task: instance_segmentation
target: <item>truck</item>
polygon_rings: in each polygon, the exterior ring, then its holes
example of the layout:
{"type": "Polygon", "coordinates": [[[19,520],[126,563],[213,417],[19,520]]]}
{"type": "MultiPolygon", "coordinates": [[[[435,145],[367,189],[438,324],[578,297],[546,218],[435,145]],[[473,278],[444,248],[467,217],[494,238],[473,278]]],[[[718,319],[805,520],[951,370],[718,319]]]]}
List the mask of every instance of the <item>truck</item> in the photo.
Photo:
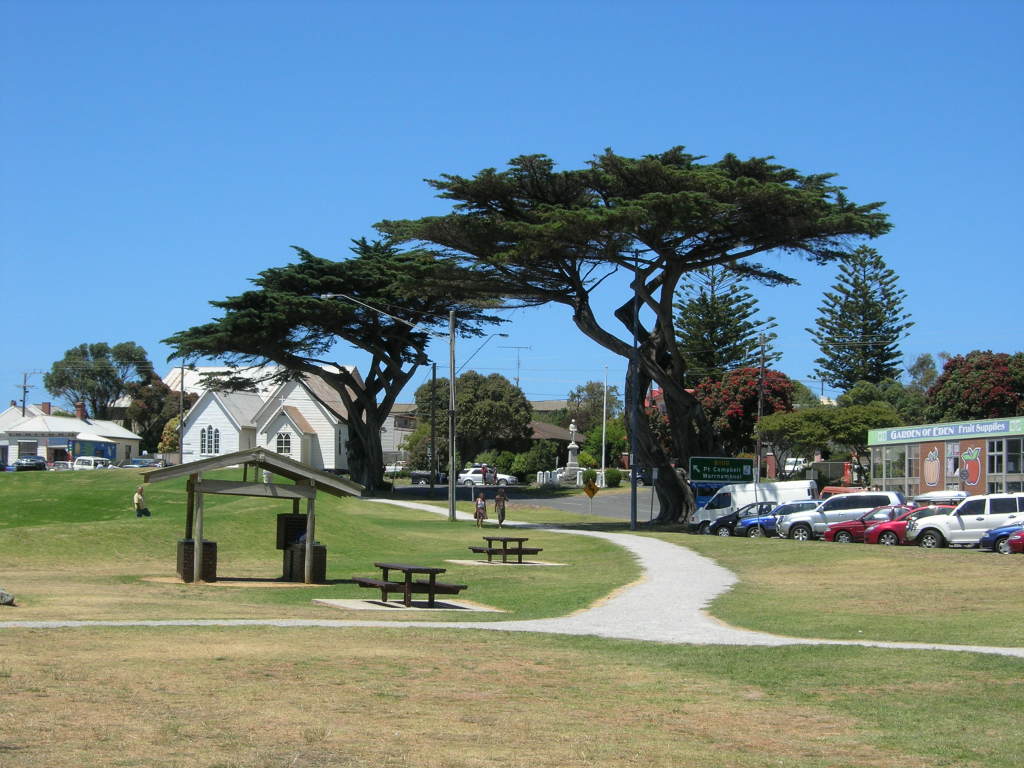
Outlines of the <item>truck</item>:
{"type": "Polygon", "coordinates": [[[778,504],[807,499],[816,499],[818,494],[817,483],[811,479],[790,481],[757,483],[735,483],[722,486],[704,505],[699,507],[688,521],[688,528],[701,534],[707,530],[711,522],[720,517],[731,513],[748,504],[756,502],[769,501],[778,504]]]}

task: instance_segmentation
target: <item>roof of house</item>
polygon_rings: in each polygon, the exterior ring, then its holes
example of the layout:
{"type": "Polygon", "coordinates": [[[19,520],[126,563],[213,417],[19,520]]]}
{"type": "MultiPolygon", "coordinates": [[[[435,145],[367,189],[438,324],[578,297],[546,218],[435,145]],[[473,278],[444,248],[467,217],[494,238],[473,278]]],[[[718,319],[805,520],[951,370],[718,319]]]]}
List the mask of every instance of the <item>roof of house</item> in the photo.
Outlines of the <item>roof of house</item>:
{"type": "Polygon", "coordinates": [[[392,414],[401,415],[415,415],[416,411],[416,403],[396,403],[392,405],[391,412],[392,414]]]}
{"type": "Polygon", "coordinates": [[[217,392],[213,395],[220,399],[231,416],[239,426],[250,426],[258,410],[264,405],[263,398],[256,392],[217,392]]]}
{"type": "Polygon", "coordinates": [[[299,430],[308,435],[315,434],[315,429],[311,426],[302,413],[297,407],[290,405],[286,405],[281,409],[292,421],[299,430]]]}
{"type": "Polygon", "coordinates": [[[568,405],[568,400],[541,400],[539,401],[530,401],[531,408],[536,412],[543,413],[566,409],[568,405]]]}
{"type": "Polygon", "coordinates": [[[7,427],[6,432],[10,434],[47,434],[74,435],[77,439],[90,440],[96,436],[110,439],[141,440],[140,436],[111,421],[99,420],[82,420],[70,417],[40,415],[26,418],[20,422],[7,427]]]}
{"type": "Polygon", "coordinates": [[[556,425],[540,421],[531,421],[530,426],[533,431],[532,439],[550,439],[568,442],[572,439],[571,433],[566,429],[556,425]]]}
{"type": "Polygon", "coordinates": [[[27,418],[43,415],[44,412],[36,406],[26,404],[24,416],[20,406],[12,405],[0,413],[0,432],[5,431],[9,426],[25,420],[27,418]]]}

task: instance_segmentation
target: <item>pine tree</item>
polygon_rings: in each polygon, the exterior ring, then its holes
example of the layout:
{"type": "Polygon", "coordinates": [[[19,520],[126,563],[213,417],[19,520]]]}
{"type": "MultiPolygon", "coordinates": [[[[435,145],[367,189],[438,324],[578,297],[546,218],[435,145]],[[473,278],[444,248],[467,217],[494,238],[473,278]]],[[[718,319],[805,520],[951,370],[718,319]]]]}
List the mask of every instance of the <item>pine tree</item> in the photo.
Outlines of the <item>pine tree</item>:
{"type": "Polygon", "coordinates": [[[743,283],[744,277],[723,266],[712,266],[688,274],[681,283],[676,302],[675,329],[680,352],[686,361],[687,372],[694,382],[708,376],[719,377],[722,373],[744,367],[758,367],[761,363],[761,334],[765,337],[765,366],[780,360],[781,354],[774,351],[771,344],[777,337],[771,330],[777,326],[773,317],[757,320],[757,301],[743,283]]]}
{"type": "Polygon", "coordinates": [[[897,287],[897,274],[886,266],[880,254],[872,248],[860,247],[841,265],[837,283],[824,295],[816,328],[807,328],[821,352],[814,375],[832,387],[847,390],[857,381],[876,383],[900,376],[902,359],[898,341],[913,324],[902,308],[906,293],[897,287]]]}

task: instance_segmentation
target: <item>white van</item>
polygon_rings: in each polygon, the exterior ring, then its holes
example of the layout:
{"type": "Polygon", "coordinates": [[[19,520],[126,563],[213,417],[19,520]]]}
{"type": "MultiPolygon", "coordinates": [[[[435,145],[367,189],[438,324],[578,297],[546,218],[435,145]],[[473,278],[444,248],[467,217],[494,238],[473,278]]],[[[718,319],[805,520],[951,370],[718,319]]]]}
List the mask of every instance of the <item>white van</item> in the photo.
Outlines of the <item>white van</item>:
{"type": "Polygon", "coordinates": [[[86,470],[105,469],[110,467],[111,463],[109,459],[101,457],[94,457],[82,456],[75,459],[73,466],[73,471],[86,470]]]}
{"type": "Polygon", "coordinates": [[[756,483],[742,483],[723,486],[709,499],[706,505],[696,510],[689,522],[689,528],[703,534],[712,521],[724,515],[729,514],[750,503],[766,501],[778,504],[794,501],[817,498],[817,483],[812,480],[796,480],[791,481],[756,483]]]}

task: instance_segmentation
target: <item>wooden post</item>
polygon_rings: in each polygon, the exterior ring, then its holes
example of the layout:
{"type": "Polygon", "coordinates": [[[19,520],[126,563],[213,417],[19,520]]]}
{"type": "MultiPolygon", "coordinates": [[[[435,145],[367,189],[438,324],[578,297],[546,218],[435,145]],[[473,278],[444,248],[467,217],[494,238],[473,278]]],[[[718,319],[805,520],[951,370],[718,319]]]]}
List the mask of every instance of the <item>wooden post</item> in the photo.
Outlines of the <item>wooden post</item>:
{"type": "MultiPolygon", "coordinates": [[[[313,553],[313,547],[315,532],[315,495],[307,500],[307,526],[305,548],[304,581],[307,584],[312,583],[313,553]]],[[[298,505],[298,499],[294,503],[298,505]]]]}
{"type": "Polygon", "coordinates": [[[195,490],[197,475],[194,474],[189,476],[186,486],[187,490],[187,503],[185,529],[185,534],[184,539],[192,539],[195,502],[195,490]]]}
{"type": "Polygon", "coordinates": [[[300,499],[296,498],[292,500],[292,514],[300,514],[300,499]]]}
{"type": "MultiPolygon", "coordinates": [[[[203,547],[202,536],[203,538],[203,494],[199,493],[195,495],[195,526],[194,549],[194,562],[193,583],[198,584],[202,579],[203,547]]],[[[192,477],[199,479],[198,474],[192,477]]]]}

